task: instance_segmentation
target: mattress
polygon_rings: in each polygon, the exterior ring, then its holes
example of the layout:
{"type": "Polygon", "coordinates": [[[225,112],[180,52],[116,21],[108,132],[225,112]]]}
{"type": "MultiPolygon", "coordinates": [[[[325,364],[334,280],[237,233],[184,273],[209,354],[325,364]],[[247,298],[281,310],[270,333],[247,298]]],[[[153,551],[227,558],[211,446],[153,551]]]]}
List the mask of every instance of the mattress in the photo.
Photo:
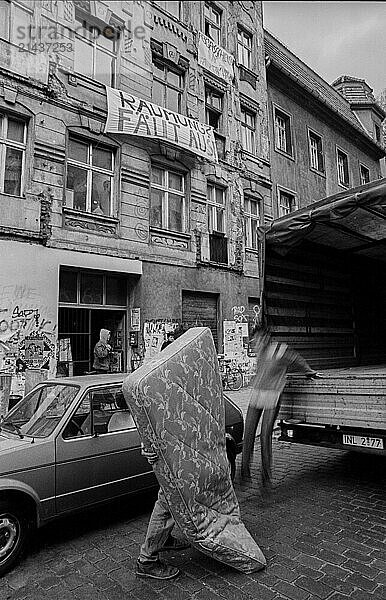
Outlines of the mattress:
{"type": "Polygon", "coordinates": [[[263,568],[266,563],[263,553],[241,521],[238,501],[231,480],[226,453],[224,400],[216,353],[210,329],[201,327],[190,329],[164,350],[125,379],[123,386],[123,393],[130,408],[145,447],[154,447],[160,458],[153,466],[158,481],[164,492],[174,519],[191,544],[204,553],[243,572],[248,573],[263,568]]]}

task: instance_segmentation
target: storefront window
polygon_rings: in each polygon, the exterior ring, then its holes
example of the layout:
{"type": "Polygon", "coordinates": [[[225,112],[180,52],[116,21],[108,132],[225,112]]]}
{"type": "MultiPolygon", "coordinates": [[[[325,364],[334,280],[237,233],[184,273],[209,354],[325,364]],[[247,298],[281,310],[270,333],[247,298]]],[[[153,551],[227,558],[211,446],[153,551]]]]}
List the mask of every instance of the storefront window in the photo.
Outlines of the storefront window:
{"type": "Polygon", "coordinates": [[[77,272],[73,271],[60,270],[59,297],[59,302],[77,303],[77,272]]]}
{"type": "Polygon", "coordinates": [[[106,296],[105,303],[109,305],[113,305],[122,306],[126,305],[127,292],[126,287],[126,280],[122,278],[116,277],[111,277],[107,276],[106,279],[106,296]]]}
{"type": "Polygon", "coordinates": [[[86,304],[103,304],[103,277],[100,275],[81,274],[80,299],[81,303],[86,304]]]}

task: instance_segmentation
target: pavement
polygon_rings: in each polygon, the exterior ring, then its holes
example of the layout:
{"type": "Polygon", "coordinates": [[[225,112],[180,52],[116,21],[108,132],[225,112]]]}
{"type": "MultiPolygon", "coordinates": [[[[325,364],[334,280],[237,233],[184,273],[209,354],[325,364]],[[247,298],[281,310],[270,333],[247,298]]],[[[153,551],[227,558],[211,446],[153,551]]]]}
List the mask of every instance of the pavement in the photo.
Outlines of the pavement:
{"type": "MultiPolygon", "coordinates": [[[[0,600],[321,600],[386,600],[386,483],[384,458],[368,455],[291,444],[274,440],[273,492],[270,499],[261,495],[259,480],[260,468],[259,441],[255,448],[251,481],[245,482],[236,475],[235,488],[240,504],[242,519],[266,556],[268,564],[264,571],[245,575],[214,561],[192,548],[179,553],[165,555],[168,561],[181,569],[181,576],[174,581],[161,582],[136,579],[134,571],[140,543],[143,539],[154,500],[154,495],[128,498],[95,510],[51,524],[38,532],[28,555],[20,565],[0,580],[0,600]]],[[[227,394],[246,410],[248,390],[227,394]]]]}

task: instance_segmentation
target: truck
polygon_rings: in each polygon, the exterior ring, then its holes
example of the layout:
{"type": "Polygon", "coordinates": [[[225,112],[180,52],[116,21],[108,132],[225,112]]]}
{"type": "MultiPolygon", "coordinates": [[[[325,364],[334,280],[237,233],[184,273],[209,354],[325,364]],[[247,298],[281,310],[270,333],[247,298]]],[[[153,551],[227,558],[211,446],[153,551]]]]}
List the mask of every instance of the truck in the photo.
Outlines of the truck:
{"type": "Polygon", "coordinates": [[[319,374],[318,379],[307,379],[297,374],[289,375],[281,399],[279,418],[281,441],[381,454],[386,452],[386,180],[382,179],[321,200],[277,220],[262,230],[262,266],[263,272],[262,313],[275,341],[284,341],[299,352],[319,374]]]}

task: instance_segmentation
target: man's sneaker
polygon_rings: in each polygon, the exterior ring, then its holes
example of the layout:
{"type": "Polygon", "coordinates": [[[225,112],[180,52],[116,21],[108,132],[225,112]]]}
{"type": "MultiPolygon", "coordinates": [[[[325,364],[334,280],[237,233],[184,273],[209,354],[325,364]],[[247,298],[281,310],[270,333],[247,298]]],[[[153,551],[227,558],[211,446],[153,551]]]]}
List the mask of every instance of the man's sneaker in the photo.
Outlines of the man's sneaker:
{"type": "Polygon", "coordinates": [[[164,580],[172,579],[178,576],[180,572],[179,569],[171,565],[169,565],[158,559],[156,561],[152,561],[145,563],[141,563],[138,559],[136,573],[137,577],[146,578],[151,578],[155,579],[164,580]]]}
{"type": "Polygon", "coordinates": [[[187,542],[176,538],[171,535],[170,534],[164,545],[159,551],[159,552],[170,551],[181,551],[186,549],[190,547],[190,544],[187,542]]]}

